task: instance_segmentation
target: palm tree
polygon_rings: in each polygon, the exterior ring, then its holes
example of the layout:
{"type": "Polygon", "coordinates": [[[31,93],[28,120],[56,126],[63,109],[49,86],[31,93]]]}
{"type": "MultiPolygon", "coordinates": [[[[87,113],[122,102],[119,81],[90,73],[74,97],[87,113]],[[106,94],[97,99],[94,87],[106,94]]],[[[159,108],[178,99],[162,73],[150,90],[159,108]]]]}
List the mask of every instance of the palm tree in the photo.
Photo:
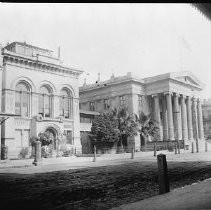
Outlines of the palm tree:
{"type": "Polygon", "coordinates": [[[142,112],[140,112],[139,115],[135,115],[136,122],[138,122],[139,126],[138,130],[140,134],[141,139],[143,142],[144,147],[143,150],[145,150],[146,143],[147,141],[147,137],[150,136],[154,137],[154,141],[158,141],[157,140],[159,133],[159,129],[156,125],[157,123],[156,121],[151,119],[151,114],[149,114],[147,115],[142,112]]]}
{"type": "Polygon", "coordinates": [[[127,139],[129,136],[133,136],[137,135],[138,127],[138,123],[135,119],[135,117],[134,115],[129,113],[128,108],[124,107],[118,107],[120,108],[115,108],[111,110],[111,113],[116,121],[117,121],[118,128],[119,130],[119,142],[118,140],[119,151],[120,153],[123,149],[123,144],[126,145],[127,139]]]}

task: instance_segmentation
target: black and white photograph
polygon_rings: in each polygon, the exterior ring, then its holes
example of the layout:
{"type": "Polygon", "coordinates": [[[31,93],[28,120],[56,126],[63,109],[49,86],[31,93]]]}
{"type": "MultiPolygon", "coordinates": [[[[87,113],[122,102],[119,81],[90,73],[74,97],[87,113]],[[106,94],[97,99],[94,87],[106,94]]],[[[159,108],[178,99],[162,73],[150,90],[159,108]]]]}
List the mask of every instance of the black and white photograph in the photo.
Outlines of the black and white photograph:
{"type": "Polygon", "coordinates": [[[12,3],[0,2],[0,9],[0,181],[0,210],[7,210],[109,210],[148,210],[211,209],[211,3],[12,3]]]}

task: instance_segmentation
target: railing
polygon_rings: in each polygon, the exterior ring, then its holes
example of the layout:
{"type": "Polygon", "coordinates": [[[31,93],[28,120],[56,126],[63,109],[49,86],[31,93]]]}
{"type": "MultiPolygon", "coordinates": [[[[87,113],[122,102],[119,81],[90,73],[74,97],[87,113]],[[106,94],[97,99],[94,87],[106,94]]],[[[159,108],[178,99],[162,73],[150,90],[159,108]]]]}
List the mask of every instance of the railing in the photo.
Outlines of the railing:
{"type": "MultiPolygon", "coordinates": [[[[173,150],[175,148],[175,144],[177,144],[177,141],[160,141],[156,142],[156,145],[157,151],[164,150],[173,150]]],[[[146,146],[141,148],[142,152],[143,150],[148,151],[153,151],[154,149],[154,142],[147,142],[146,146]]],[[[184,149],[184,141],[182,140],[180,140],[179,143],[180,148],[183,149],[184,149]]]]}

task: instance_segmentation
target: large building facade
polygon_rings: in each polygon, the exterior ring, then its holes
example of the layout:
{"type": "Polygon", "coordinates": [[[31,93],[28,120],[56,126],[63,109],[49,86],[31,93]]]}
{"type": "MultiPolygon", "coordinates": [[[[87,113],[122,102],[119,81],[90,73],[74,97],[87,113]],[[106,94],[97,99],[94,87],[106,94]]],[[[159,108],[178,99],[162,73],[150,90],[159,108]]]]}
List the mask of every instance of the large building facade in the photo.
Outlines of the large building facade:
{"type": "Polygon", "coordinates": [[[77,148],[78,152],[81,150],[80,135],[79,106],[79,97],[78,78],[82,71],[64,66],[60,59],[53,56],[53,52],[49,50],[33,46],[25,43],[14,42],[1,49],[0,66],[0,85],[1,107],[1,113],[14,114],[19,115],[16,117],[11,117],[4,122],[1,127],[1,144],[8,146],[8,154],[9,158],[13,157],[17,157],[22,147],[29,147],[29,141],[30,137],[35,136],[42,132],[47,131],[51,134],[54,140],[54,149],[56,150],[59,145],[58,141],[62,139],[67,146],[77,148]]]}
{"type": "Polygon", "coordinates": [[[205,136],[207,139],[211,139],[211,99],[206,99],[208,100],[204,100],[202,106],[203,118],[204,132],[205,136]]]}
{"type": "MultiPolygon", "coordinates": [[[[87,114],[81,114],[81,123],[88,124],[89,119],[89,112],[93,112],[90,116],[93,116],[95,112],[105,112],[113,108],[126,105],[131,113],[139,114],[140,112],[144,112],[146,114],[150,114],[156,121],[159,128],[159,141],[175,141],[182,140],[188,146],[192,141],[203,140],[204,136],[200,92],[203,88],[204,85],[190,72],[181,72],[169,73],[148,78],[142,79],[135,76],[130,71],[127,75],[119,77],[112,75],[110,79],[102,82],[98,81],[96,83],[87,85],[86,83],[79,89],[80,101],[80,111],[87,114]]],[[[134,137],[136,148],[141,146],[142,142],[139,135],[134,137]]],[[[133,142],[129,138],[127,147],[133,142]]],[[[87,125],[87,132],[89,129],[87,125]]]]}

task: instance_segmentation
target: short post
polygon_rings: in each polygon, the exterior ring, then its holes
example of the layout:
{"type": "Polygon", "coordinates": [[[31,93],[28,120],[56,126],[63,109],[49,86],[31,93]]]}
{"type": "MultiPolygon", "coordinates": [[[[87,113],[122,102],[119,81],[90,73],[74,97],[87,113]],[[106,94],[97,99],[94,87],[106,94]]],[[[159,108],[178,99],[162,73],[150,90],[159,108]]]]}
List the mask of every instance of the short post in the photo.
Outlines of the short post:
{"type": "Polygon", "coordinates": [[[77,148],[75,146],[75,156],[77,153],[77,148]]]}
{"type": "Polygon", "coordinates": [[[134,152],[135,154],[134,146],[132,146],[131,155],[131,159],[134,159],[134,154],[135,156],[134,152]]]}
{"type": "Polygon", "coordinates": [[[199,152],[199,148],[198,139],[196,139],[196,152],[198,153],[199,152]]]}
{"type": "Polygon", "coordinates": [[[93,162],[96,162],[96,146],[94,144],[94,155],[93,162]]]}
{"type": "MultiPolygon", "coordinates": [[[[180,154],[180,144],[178,140],[177,144],[178,146],[177,150],[178,148],[178,154],[180,154]]],[[[185,149],[185,144],[184,147],[185,149]]]]}
{"type": "Polygon", "coordinates": [[[208,147],[206,139],[205,141],[205,152],[209,151],[208,150],[208,147]]]}
{"type": "Polygon", "coordinates": [[[177,154],[177,143],[175,143],[175,154],[177,154]]]}
{"type": "Polygon", "coordinates": [[[170,192],[169,181],[168,175],[168,171],[166,159],[166,155],[162,154],[158,154],[160,155],[157,155],[158,172],[158,176],[159,190],[159,194],[163,194],[169,192],[170,192]]]}
{"type": "Polygon", "coordinates": [[[35,144],[35,158],[33,164],[36,166],[40,164],[41,162],[41,142],[40,141],[36,141],[35,144]]]}
{"type": "Polygon", "coordinates": [[[154,142],[154,156],[156,156],[156,152],[157,150],[156,146],[156,142],[154,142]]]}
{"type": "Polygon", "coordinates": [[[58,158],[59,154],[59,141],[60,140],[56,139],[56,155],[58,158]]]}
{"type": "Polygon", "coordinates": [[[194,153],[194,142],[192,142],[192,153],[194,153]]]}

